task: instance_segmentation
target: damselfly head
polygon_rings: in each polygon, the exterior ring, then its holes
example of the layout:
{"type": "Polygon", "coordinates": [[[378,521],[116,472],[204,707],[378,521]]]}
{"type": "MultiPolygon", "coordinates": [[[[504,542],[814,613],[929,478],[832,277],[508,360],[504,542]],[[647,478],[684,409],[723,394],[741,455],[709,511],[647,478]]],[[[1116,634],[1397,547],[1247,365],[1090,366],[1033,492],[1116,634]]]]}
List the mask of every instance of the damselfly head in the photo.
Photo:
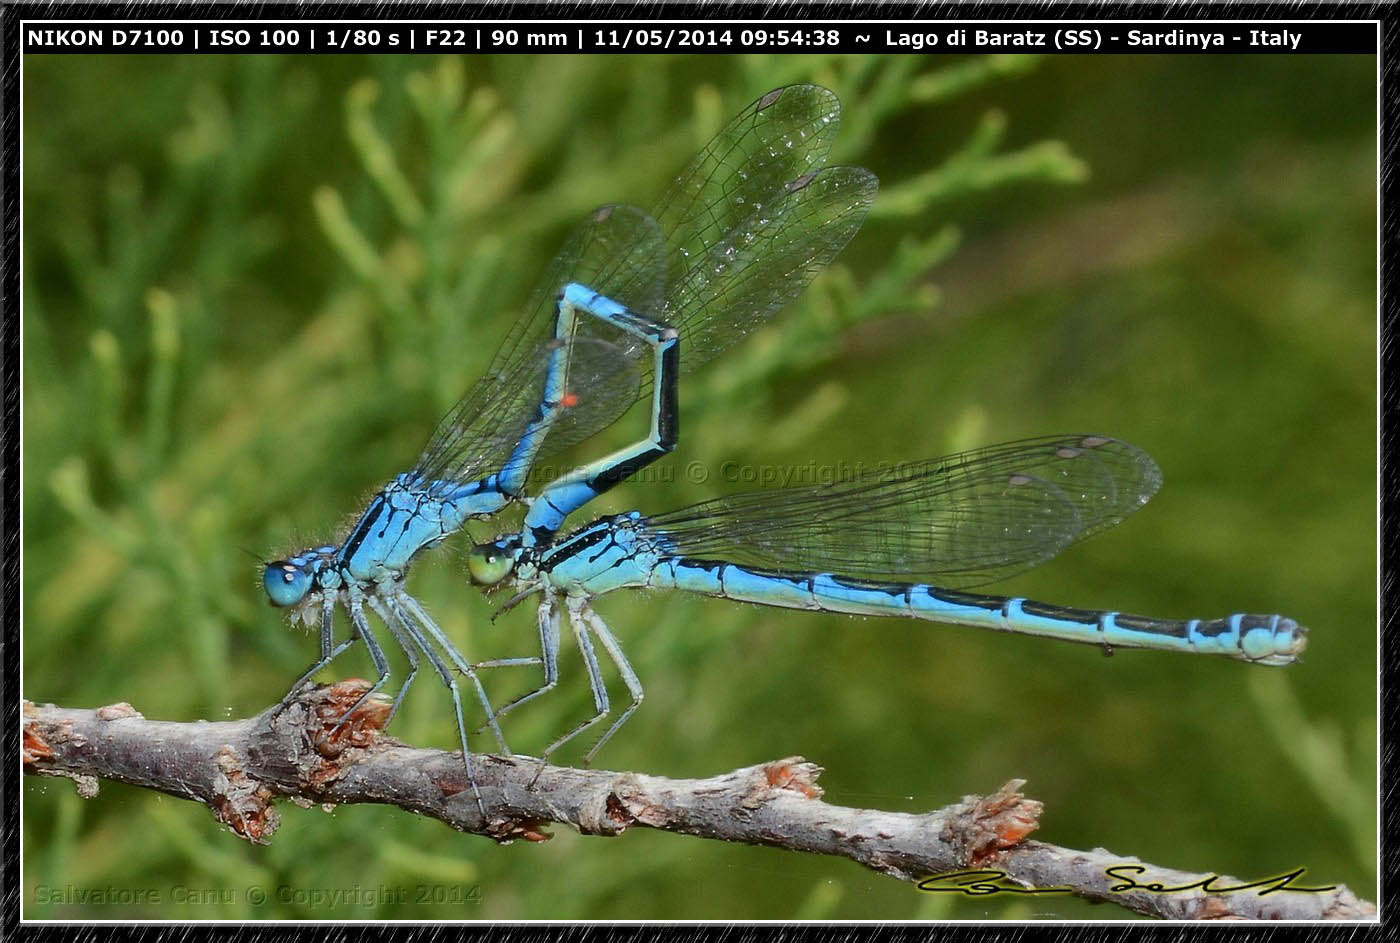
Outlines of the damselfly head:
{"type": "Polygon", "coordinates": [[[270,601],[275,606],[283,608],[297,605],[305,598],[313,583],[312,562],[302,556],[288,560],[273,561],[264,567],[263,580],[264,587],[270,601]]]}
{"type": "Polygon", "coordinates": [[[469,552],[467,561],[469,576],[472,582],[479,586],[494,586],[509,576],[515,565],[515,554],[501,541],[476,544],[469,552]]]}

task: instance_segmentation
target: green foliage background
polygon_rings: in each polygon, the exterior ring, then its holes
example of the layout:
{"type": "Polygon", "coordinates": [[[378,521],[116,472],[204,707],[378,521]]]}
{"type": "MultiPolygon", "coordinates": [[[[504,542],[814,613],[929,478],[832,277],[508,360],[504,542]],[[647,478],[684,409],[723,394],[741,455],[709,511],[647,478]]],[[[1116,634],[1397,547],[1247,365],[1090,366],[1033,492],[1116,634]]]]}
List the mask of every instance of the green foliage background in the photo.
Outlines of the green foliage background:
{"type": "MultiPolygon", "coordinates": [[[[503,57],[498,59],[34,56],[24,62],[23,684],[26,698],[82,707],[127,700],[150,718],[245,717],[274,701],[314,654],[315,641],[262,603],[256,562],[334,535],[373,488],[411,462],[436,419],[477,375],[566,230],[599,202],[649,203],[708,135],[747,102],[777,85],[814,79],[838,90],[846,111],[835,159],[867,165],[883,180],[876,211],[838,264],[767,330],[685,383],[682,446],[650,479],[617,489],[600,510],[661,510],[746,486],[730,471],[921,457],[1046,432],[1104,432],[1143,445],[1165,469],[1163,492],[1135,518],[1007,587],[1049,601],[1177,617],[1278,610],[1312,627],[1306,662],[1283,671],[1159,653],[1119,653],[921,623],[818,616],[661,594],[600,601],[647,687],[647,703],[599,758],[603,767],[693,777],[798,753],[823,765],[827,801],[917,813],[1020,777],[1047,806],[1039,838],[1181,868],[1257,877],[1305,866],[1313,883],[1341,883],[1375,897],[1375,61],[1368,57],[503,57]]],[[[25,915],[63,918],[1123,918],[1127,912],[1062,898],[937,900],[850,863],[635,830],[614,841],[558,831],[550,843],[500,846],[388,808],[282,809],[283,826],[266,848],[244,845],[195,805],[109,783],[87,802],[67,782],[29,778],[23,792],[25,915]],[[112,903],[63,903],[86,891],[112,903]]],[[[535,640],[527,611],[500,619],[462,577],[466,537],[415,568],[412,589],[474,658],[528,654],[535,640]]],[[[513,747],[529,753],[588,710],[583,671],[565,648],[565,689],[508,721],[513,747]]],[[[445,693],[421,681],[391,732],[410,743],[454,745],[445,693]]],[[[638,411],[577,452],[580,459],[636,437],[646,418],[638,411]]],[[[358,650],[326,677],[370,672],[358,650]]],[[[492,691],[506,698],[530,679],[505,673],[492,691]]]]}

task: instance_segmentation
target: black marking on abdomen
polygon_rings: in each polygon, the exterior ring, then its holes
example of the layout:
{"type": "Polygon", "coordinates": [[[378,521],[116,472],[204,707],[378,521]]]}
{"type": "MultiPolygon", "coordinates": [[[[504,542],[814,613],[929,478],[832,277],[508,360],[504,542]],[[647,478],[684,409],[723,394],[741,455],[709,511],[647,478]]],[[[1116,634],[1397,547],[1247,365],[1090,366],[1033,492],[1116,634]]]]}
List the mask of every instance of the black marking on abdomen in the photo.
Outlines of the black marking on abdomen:
{"type": "Polygon", "coordinates": [[[1115,615],[1115,621],[1118,627],[1172,637],[1185,638],[1189,637],[1188,623],[1174,620],[1166,620],[1136,615],[1119,613],[1115,615]]]}
{"type": "Polygon", "coordinates": [[[929,595],[941,601],[953,604],[979,608],[989,611],[1001,611],[1008,597],[991,596],[946,589],[929,585],[928,590],[929,595]]]}
{"type": "Polygon", "coordinates": [[[650,464],[665,454],[669,449],[654,447],[627,460],[610,467],[587,480],[588,486],[599,492],[604,492],[628,477],[638,470],[650,464]]]}
{"type": "MultiPolygon", "coordinates": [[[[1099,626],[1101,612],[1028,600],[1021,600],[1021,610],[1024,614],[1092,626],[1099,626]]],[[[1115,614],[1115,620],[1121,621],[1122,617],[1115,614]]]]}
{"type": "Polygon", "coordinates": [[[661,385],[658,424],[659,447],[666,452],[673,450],[677,441],[679,430],[678,384],[679,364],[679,338],[662,352],[662,364],[661,369],[663,376],[656,379],[661,385]]]}
{"type": "MultiPolygon", "coordinates": [[[[726,591],[723,585],[723,570],[733,567],[755,577],[786,582],[795,588],[803,588],[819,601],[824,597],[815,584],[816,577],[825,577],[838,587],[860,591],[884,593],[893,601],[902,601],[905,606],[912,608],[912,591],[923,584],[859,578],[806,570],[786,570],[778,568],[742,566],[725,561],[677,556],[669,560],[678,566],[716,572],[721,591],[726,591]]],[[[1000,608],[1004,598],[961,593],[929,587],[930,594],[944,601],[994,610],[1000,608]]],[[[827,597],[834,604],[847,601],[827,597]]]]}
{"type": "Polygon", "coordinates": [[[846,588],[861,590],[882,590],[890,592],[896,592],[907,589],[909,584],[884,581],[877,581],[853,577],[848,577],[836,574],[827,574],[833,584],[846,588]]]}

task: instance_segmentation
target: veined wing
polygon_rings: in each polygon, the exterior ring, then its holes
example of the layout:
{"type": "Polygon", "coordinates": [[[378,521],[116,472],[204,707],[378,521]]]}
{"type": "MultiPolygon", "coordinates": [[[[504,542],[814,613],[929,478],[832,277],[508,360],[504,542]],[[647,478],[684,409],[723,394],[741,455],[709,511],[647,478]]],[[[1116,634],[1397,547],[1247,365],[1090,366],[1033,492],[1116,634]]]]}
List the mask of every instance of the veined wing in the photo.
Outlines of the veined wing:
{"type": "MultiPolygon", "coordinates": [[[[482,379],[443,420],[418,462],[425,479],[472,480],[496,472],[515,446],[514,432],[527,423],[537,404],[518,391],[536,367],[539,348],[553,335],[556,298],[565,283],[579,282],[639,312],[671,324],[681,330],[681,370],[690,371],[751,332],[796,295],[836,256],[858,229],[878,187],[873,175],[858,167],[823,167],[839,122],[839,101],[831,91],[815,86],[794,86],[773,91],[751,104],[702,149],[670,187],[651,216],[628,206],[602,207],[576,231],[552,263],[482,379]]],[[[610,424],[623,414],[642,391],[638,385],[630,398],[613,389],[590,390],[577,386],[589,405],[551,431],[539,454],[544,458],[610,424]]],[[[579,323],[579,334],[609,343],[636,366],[605,372],[617,379],[650,371],[643,345],[591,317],[579,323]]]]}
{"type": "Polygon", "coordinates": [[[1003,579],[1044,562],[1077,541],[1115,525],[1150,499],[1162,482],[1159,468],[1144,451],[1116,439],[1083,435],[1034,438],[951,455],[930,461],[892,467],[828,485],[737,493],[646,519],[642,525],[664,551],[679,556],[726,561],[759,568],[804,572],[829,572],[851,577],[895,581],[924,581],[953,588],[970,587],[1003,579]]]}
{"type": "MultiPolygon", "coordinates": [[[[555,301],[564,284],[581,282],[636,310],[655,310],[661,307],[665,276],[664,248],[660,230],[650,216],[634,207],[611,205],[599,208],[570,235],[532,294],[527,317],[513,327],[485,373],[443,418],[426,445],[416,467],[423,480],[462,483],[484,478],[500,469],[539,410],[553,340],[555,301]]],[[[554,454],[611,424],[639,397],[642,349],[634,340],[592,318],[584,318],[575,334],[569,385],[579,398],[576,408],[567,409],[551,430],[537,458],[554,454]]]]}
{"type": "Polygon", "coordinates": [[[756,100],[704,147],[666,192],[652,214],[666,235],[668,284],[664,320],[681,330],[681,371],[690,372],[761,326],[773,313],[795,298],[852,238],[861,225],[879,187],[875,175],[860,167],[824,166],[840,123],[840,101],[834,93],[820,86],[802,85],[776,89],[756,100]]]}
{"type": "Polygon", "coordinates": [[[861,167],[838,166],[821,169],[786,182],[781,192],[770,197],[761,209],[723,235],[671,286],[663,319],[680,330],[681,372],[691,371],[756,330],[775,312],[797,297],[848,243],[862,224],[879,186],[875,176],[861,167]]]}
{"type": "MultiPolygon", "coordinates": [[[[547,379],[557,343],[551,339],[511,364],[512,373],[498,376],[482,411],[474,413],[470,423],[455,422],[456,412],[477,405],[464,398],[439,428],[415,471],[426,493],[448,494],[463,483],[475,481],[501,469],[513,449],[539,415],[547,387],[547,379]]],[[[565,363],[566,379],[562,408],[549,429],[542,454],[555,454],[582,440],[614,421],[639,397],[642,372],[634,351],[594,337],[575,337],[565,363]]],[[[472,392],[482,389],[480,382],[472,392]]]]}

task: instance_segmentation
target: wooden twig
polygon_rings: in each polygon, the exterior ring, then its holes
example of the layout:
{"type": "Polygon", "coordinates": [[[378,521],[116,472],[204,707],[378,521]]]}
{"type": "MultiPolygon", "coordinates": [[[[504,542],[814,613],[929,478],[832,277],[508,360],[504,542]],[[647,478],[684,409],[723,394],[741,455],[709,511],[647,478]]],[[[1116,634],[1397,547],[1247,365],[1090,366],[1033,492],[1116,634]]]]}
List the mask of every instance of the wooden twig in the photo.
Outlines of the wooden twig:
{"type": "Polygon", "coordinates": [[[797,756],[704,779],[682,780],[632,773],[544,766],[529,758],[472,755],[486,816],[481,816],[458,754],[406,746],[380,734],[389,709],[387,700],[375,697],[333,733],[336,722],[367,688],[367,682],[354,680],[305,690],[285,709],[238,721],[178,723],[147,720],[126,703],[88,711],[25,703],[22,747],[25,772],[74,778],[82,795],[93,796],[102,777],[205,803],[237,836],[266,843],[280,822],[273,801],[284,797],[300,805],[382,802],[438,818],[455,828],[499,840],[547,840],[546,826],[561,822],[586,834],[611,835],[642,827],[849,858],[887,875],[918,884],[923,892],[974,896],[1067,893],[1097,901],[1112,901],[1139,913],[1174,919],[1374,919],[1375,907],[1341,886],[1304,890],[1301,875],[1281,876],[1249,885],[1232,878],[1167,870],[1097,849],[1085,853],[1025,839],[1037,827],[1042,804],[1020,794],[1021,781],[1011,781],[995,793],[922,815],[847,808],[821,802],[820,768],[797,756]]]}

